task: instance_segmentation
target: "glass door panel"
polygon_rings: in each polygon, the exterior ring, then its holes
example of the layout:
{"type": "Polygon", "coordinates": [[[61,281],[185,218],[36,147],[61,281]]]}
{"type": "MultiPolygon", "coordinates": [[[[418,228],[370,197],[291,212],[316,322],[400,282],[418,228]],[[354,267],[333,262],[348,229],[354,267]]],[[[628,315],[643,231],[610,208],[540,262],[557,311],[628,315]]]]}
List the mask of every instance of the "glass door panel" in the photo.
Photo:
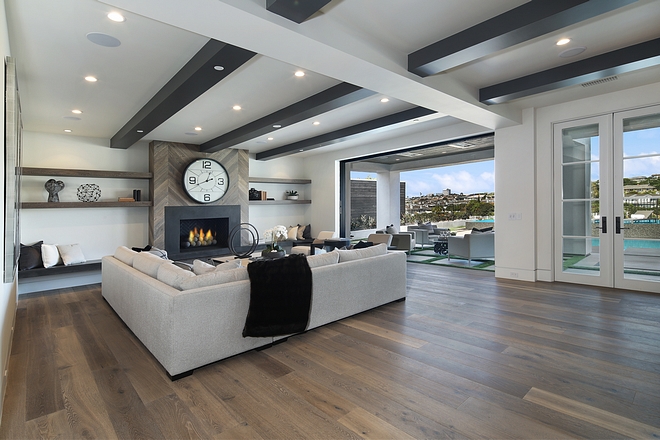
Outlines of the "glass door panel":
{"type": "Polygon", "coordinates": [[[606,170],[610,164],[600,156],[604,148],[602,133],[607,133],[611,126],[611,118],[599,117],[555,125],[554,131],[556,162],[555,171],[559,179],[555,179],[555,193],[561,195],[555,199],[557,217],[555,235],[556,247],[562,251],[556,253],[557,280],[588,284],[607,285],[611,282],[612,275],[607,266],[611,260],[607,253],[610,247],[606,240],[602,240],[602,235],[609,234],[609,204],[601,199],[601,185],[608,185],[608,179],[601,176],[601,171],[606,170]]]}
{"type": "Polygon", "coordinates": [[[629,288],[656,292],[660,292],[660,107],[617,113],[615,117],[615,171],[614,204],[615,226],[614,235],[615,287],[629,288]]]}

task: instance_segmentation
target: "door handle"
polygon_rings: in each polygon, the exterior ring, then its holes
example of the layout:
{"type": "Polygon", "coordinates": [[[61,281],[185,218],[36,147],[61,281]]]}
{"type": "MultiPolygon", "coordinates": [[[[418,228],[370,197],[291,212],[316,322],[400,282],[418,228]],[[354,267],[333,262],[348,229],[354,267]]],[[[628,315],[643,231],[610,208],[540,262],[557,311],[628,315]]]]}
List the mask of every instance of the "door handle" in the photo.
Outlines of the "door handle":
{"type": "Polygon", "coordinates": [[[629,228],[621,227],[621,220],[619,216],[618,216],[616,217],[615,218],[615,230],[616,234],[620,234],[622,229],[623,230],[627,229],[629,228]]]}
{"type": "Polygon", "coordinates": [[[607,217],[603,216],[602,218],[601,216],[600,222],[602,226],[596,228],[601,230],[603,234],[607,233],[607,217]]]}

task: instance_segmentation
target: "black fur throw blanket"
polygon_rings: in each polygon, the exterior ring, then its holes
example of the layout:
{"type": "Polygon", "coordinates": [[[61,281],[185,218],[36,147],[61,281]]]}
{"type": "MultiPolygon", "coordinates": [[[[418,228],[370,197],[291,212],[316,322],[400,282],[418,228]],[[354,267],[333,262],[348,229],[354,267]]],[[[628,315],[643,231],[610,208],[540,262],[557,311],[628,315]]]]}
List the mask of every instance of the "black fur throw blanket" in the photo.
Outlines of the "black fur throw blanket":
{"type": "Polygon", "coordinates": [[[251,285],[249,309],[242,335],[246,337],[262,337],[284,335],[304,332],[308,324],[311,303],[312,281],[311,270],[304,255],[294,254],[284,258],[251,262],[247,267],[251,285]]]}

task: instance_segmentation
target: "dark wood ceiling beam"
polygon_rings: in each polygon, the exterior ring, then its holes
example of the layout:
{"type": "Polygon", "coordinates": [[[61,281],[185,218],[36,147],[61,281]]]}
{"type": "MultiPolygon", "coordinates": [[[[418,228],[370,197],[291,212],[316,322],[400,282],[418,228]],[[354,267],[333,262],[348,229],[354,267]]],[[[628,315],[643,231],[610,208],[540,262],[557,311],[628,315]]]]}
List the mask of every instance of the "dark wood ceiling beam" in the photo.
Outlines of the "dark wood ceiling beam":
{"type": "Polygon", "coordinates": [[[209,40],[174,76],[152,97],[150,101],[131,118],[111,139],[111,147],[125,149],[134,144],[223,79],[233,72],[256,54],[250,51],[215,40],[209,40]],[[224,70],[215,70],[214,66],[222,66],[224,70]]]}
{"type": "Polygon", "coordinates": [[[317,136],[256,154],[256,160],[265,160],[272,159],[331,145],[335,143],[341,142],[369,131],[375,130],[406,121],[435,113],[435,111],[421,107],[414,108],[376,119],[317,136]]]}
{"type": "Polygon", "coordinates": [[[375,92],[347,83],[341,83],[282,109],[204,143],[200,146],[200,150],[206,152],[213,152],[234,146],[276,130],[272,125],[288,126],[366,98],[375,94],[375,92]]]}
{"type": "Polygon", "coordinates": [[[299,24],[303,22],[332,0],[267,0],[266,5],[267,10],[295,22],[299,24]]]}
{"type": "Polygon", "coordinates": [[[660,38],[617,50],[565,65],[480,89],[479,94],[479,101],[486,104],[497,104],[532,95],[605,78],[648,67],[660,65],[660,38]]]}
{"type": "Polygon", "coordinates": [[[522,5],[412,53],[408,57],[408,71],[423,77],[439,73],[526,41],[552,32],[635,2],[638,0],[533,0],[522,5]]]}

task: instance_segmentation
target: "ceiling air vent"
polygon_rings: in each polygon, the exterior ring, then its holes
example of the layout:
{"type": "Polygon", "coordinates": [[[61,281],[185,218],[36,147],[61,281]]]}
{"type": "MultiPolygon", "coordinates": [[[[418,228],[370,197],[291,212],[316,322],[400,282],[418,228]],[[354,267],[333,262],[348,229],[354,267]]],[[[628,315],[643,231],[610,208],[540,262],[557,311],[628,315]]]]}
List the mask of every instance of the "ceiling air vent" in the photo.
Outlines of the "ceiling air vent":
{"type": "Polygon", "coordinates": [[[618,79],[618,76],[612,76],[604,78],[598,80],[590,81],[591,82],[581,83],[582,87],[588,87],[602,84],[613,81],[618,79]]]}

